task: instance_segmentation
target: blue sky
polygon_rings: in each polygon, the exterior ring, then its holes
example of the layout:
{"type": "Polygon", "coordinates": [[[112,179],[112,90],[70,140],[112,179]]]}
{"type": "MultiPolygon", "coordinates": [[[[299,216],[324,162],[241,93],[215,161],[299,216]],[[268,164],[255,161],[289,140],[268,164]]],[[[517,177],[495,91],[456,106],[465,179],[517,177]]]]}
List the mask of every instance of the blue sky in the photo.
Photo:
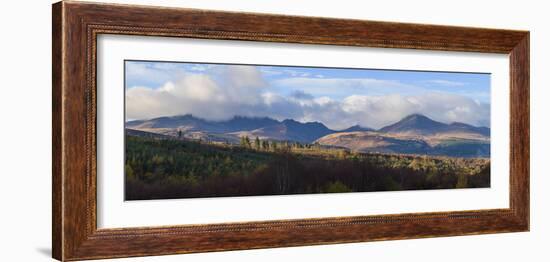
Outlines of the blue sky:
{"type": "Polygon", "coordinates": [[[133,119],[150,118],[164,115],[183,114],[189,113],[211,120],[223,120],[235,115],[266,116],[278,119],[292,118],[299,121],[319,121],[332,128],[336,129],[355,124],[377,128],[398,120],[410,113],[421,113],[442,122],[463,122],[479,126],[490,126],[490,74],[356,69],[304,67],[238,65],[158,62],[126,61],[127,116],[133,119]]]}

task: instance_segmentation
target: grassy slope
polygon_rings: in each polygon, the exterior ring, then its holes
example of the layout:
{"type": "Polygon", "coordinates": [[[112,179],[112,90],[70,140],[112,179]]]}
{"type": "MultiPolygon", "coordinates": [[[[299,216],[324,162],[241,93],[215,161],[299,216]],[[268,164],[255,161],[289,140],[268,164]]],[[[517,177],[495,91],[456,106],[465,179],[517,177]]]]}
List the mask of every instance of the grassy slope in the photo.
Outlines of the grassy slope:
{"type": "Polygon", "coordinates": [[[419,135],[403,134],[390,134],[371,131],[367,132],[347,132],[330,134],[315,141],[322,145],[341,146],[348,148],[354,151],[365,152],[402,153],[412,154],[439,155],[455,157],[490,157],[490,140],[486,137],[474,134],[464,133],[456,133],[427,135],[423,136],[419,135]]]}

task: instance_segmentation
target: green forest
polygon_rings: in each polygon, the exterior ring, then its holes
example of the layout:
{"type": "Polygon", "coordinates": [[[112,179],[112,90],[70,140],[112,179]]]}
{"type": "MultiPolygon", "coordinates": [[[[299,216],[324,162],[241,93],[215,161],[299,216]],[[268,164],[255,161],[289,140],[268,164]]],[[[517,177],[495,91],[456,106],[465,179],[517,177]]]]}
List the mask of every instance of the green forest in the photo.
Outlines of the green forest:
{"type": "Polygon", "coordinates": [[[172,139],[126,135],[125,174],[125,200],[136,200],[268,195],[358,192],[490,187],[490,160],[483,158],[459,158],[413,155],[359,153],[340,148],[330,148],[317,145],[263,140],[255,138],[242,137],[239,145],[205,142],[197,140],[172,139]]]}

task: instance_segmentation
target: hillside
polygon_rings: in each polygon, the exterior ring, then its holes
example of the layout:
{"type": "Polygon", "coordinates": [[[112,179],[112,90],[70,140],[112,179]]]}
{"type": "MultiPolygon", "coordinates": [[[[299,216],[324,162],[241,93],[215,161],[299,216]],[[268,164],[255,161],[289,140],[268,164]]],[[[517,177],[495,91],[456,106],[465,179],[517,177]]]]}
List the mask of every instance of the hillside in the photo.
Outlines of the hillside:
{"type": "Polygon", "coordinates": [[[490,187],[490,160],[402,155],[368,154],[348,151],[344,149],[322,147],[317,145],[304,146],[299,144],[289,145],[282,143],[259,148],[227,144],[207,143],[192,140],[155,137],[149,137],[146,133],[130,132],[126,137],[125,160],[125,200],[236,196],[357,192],[459,188],[490,187]]]}
{"type": "Polygon", "coordinates": [[[485,127],[476,127],[464,123],[454,122],[450,124],[447,124],[435,121],[425,116],[418,114],[412,114],[395,123],[379,129],[378,131],[382,133],[416,135],[430,135],[454,133],[455,134],[474,134],[488,137],[490,134],[490,129],[485,127]]]}
{"type": "Polygon", "coordinates": [[[490,129],[482,127],[476,127],[462,123],[457,123],[445,124],[421,115],[415,114],[406,117],[395,123],[382,128],[377,131],[366,131],[334,133],[318,139],[315,142],[323,145],[345,147],[353,151],[364,152],[398,153],[413,154],[444,155],[458,157],[490,157],[490,129]]]}
{"type": "Polygon", "coordinates": [[[385,134],[371,131],[364,132],[358,131],[360,132],[348,132],[336,133],[325,136],[315,141],[317,143],[321,145],[344,147],[353,151],[362,152],[396,153],[411,154],[428,154],[430,147],[425,141],[418,139],[402,139],[385,134]]]}
{"type": "Polygon", "coordinates": [[[338,131],[339,132],[349,132],[366,131],[373,131],[376,130],[368,127],[364,127],[359,125],[355,125],[348,128],[338,131]]]}
{"type": "Polygon", "coordinates": [[[199,137],[203,139],[208,139],[216,141],[223,141],[234,143],[242,136],[257,137],[268,140],[294,141],[306,143],[309,143],[323,136],[334,132],[321,123],[317,122],[311,122],[303,123],[289,119],[283,121],[279,121],[269,118],[248,117],[236,116],[231,119],[222,121],[210,121],[198,118],[191,115],[185,115],[181,116],[155,118],[150,120],[144,120],[130,121],[126,123],[126,128],[135,130],[139,130],[167,135],[176,136],[180,130],[188,138],[199,137]]]}
{"type": "Polygon", "coordinates": [[[425,135],[437,133],[447,129],[448,125],[433,120],[429,118],[419,114],[413,114],[408,116],[393,124],[384,127],[378,130],[383,133],[402,133],[420,135],[425,135]]]}
{"type": "Polygon", "coordinates": [[[303,143],[317,143],[324,146],[341,147],[360,152],[372,152],[440,155],[466,157],[490,157],[490,129],[485,127],[477,127],[462,123],[453,123],[447,124],[436,121],[419,114],[412,114],[395,123],[376,130],[358,125],[341,130],[333,130],[318,122],[308,122],[304,123],[290,119],[280,121],[266,117],[250,117],[236,116],[228,120],[218,121],[209,121],[190,115],[157,118],[146,120],[130,121],[126,123],[126,129],[154,133],[166,136],[223,143],[238,144],[241,137],[257,138],[261,140],[274,141],[287,141],[303,143]]]}

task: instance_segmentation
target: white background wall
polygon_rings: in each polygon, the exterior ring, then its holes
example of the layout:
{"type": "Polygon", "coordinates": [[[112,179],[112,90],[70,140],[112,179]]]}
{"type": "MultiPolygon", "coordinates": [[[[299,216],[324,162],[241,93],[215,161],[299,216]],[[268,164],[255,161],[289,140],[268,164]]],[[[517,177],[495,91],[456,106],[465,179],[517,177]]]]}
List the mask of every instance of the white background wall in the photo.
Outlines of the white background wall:
{"type": "MultiPolygon", "coordinates": [[[[161,1],[129,0],[105,1],[110,2],[132,3],[228,10],[394,21],[531,30],[531,36],[531,215],[531,233],[522,233],[440,238],[289,248],[270,249],[128,259],[123,261],[280,261],[295,259],[306,261],[364,260],[377,261],[483,261],[548,261],[550,256],[546,249],[550,240],[550,214],[548,210],[550,198],[547,152],[550,147],[547,112],[550,112],[548,71],[550,67],[550,28],[544,25],[549,21],[545,1],[423,1],[389,0],[368,2],[347,0],[329,1],[310,0],[228,1],[205,0],[201,1],[167,0],[161,1]]],[[[0,54],[1,71],[0,78],[0,238],[0,261],[48,261],[51,253],[51,85],[51,1],[5,1],[0,10],[1,27],[0,54]]]]}

